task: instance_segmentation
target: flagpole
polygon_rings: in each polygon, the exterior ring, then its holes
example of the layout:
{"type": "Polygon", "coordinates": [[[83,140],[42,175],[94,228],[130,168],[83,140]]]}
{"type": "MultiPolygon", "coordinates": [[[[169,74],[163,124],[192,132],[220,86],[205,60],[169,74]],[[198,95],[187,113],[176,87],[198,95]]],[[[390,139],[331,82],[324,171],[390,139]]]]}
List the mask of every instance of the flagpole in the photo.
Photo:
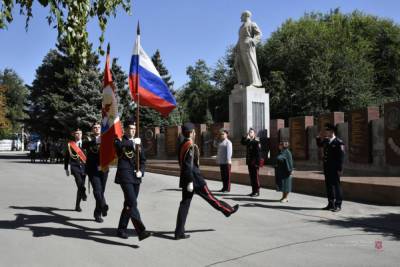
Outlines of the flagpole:
{"type": "MultiPolygon", "coordinates": [[[[140,47],[139,49],[140,43],[140,27],[139,22],[138,20],[137,29],[137,43],[138,41],[137,48],[137,53],[138,57],[136,69],[136,85],[135,83],[137,99],[136,105],[137,103],[136,114],[136,128],[137,138],[140,138],[140,121],[139,117],[140,113],[139,94],[139,63],[140,57],[139,53],[140,47]]],[[[137,173],[140,169],[140,156],[139,145],[136,145],[136,159],[137,173]]]]}

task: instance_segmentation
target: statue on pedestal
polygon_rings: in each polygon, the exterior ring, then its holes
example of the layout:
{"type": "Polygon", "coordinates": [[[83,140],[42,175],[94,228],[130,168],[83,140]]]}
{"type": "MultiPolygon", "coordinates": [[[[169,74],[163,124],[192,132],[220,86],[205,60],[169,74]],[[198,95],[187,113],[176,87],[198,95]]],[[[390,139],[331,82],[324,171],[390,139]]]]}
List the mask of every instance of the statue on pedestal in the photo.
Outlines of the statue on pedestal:
{"type": "Polygon", "coordinates": [[[258,68],[256,54],[256,46],[261,40],[261,32],[257,24],[251,21],[251,11],[244,11],[241,16],[241,20],[243,23],[239,30],[239,39],[234,49],[234,67],[239,85],[242,85],[246,87],[249,86],[261,87],[262,85],[258,68]]]}

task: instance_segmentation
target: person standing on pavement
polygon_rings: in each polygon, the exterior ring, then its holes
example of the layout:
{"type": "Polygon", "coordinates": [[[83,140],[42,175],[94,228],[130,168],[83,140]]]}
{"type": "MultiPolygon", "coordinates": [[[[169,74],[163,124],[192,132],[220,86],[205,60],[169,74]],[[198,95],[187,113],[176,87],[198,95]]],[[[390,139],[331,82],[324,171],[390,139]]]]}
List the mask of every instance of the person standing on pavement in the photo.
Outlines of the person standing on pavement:
{"type": "Polygon", "coordinates": [[[197,146],[194,142],[195,136],[194,124],[190,123],[185,123],[182,127],[182,134],[184,138],[179,147],[179,152],[178,156],[180,168],[180,176],[179,187],[182,188],[182,199],[180,203],[177,218],[175,233],[175,238],[176,240],[189,238],[191,236],[185,233],[185,225],[192,198],[195,192],[197,194],[209,203],[213,207],[228,217],[237,211],[240,205],[236,205],[232,207],[226,202],[218,200],[211,192],[208,187],[204,178],[200,172],[199,165],[199,160],[200,154],[197,146]]]}
{"type": "Polygon", "coordinates": [[[124,136],[120,139],[116,138],[114,144],[118,157],[117,170],[115,178],[115,183],[119,184],[124,194],[124,202],[120,217],[117,233],[117,236],[125,239],[128,238],[127,229],[130,218],[134,226],[140,242],[152,235],[151,232],[147,231],[140,215],[137,205],[137,199],[139,194],[140,186],[145,170],[145,164],[146,160],[141,148],[141,138],[135,138],[136,126],[133,121],[126,121],[124,124],[124,136]],[[137,149],[139,149],[139,159],[140,169],[137,168],[137,149]]]}
{"type": "Polygon", "coordinates": [[[277,155],[275,169],[275,173],[277,184],[278,191],[282,191],[282,197],[279,201],[283,203],[288,202],[288,196],[292,189],[292,182],[293,160],[292,155],[289,149],[288,150],[289,144],[287,141],[281,141],[279,144],[279,154],[277,155]]]}
{"type": "Polygon", "coordinates": [[[64,160],[64,169],[68,177],[71,172],[74,177],[77,188],[77,192],[75,208],[76,211],[80,212],[82,211],[80,205],[81,200],[86,201],[87,199],[85,184],[86,173],[85,166],[86,160],[86,156],[82,149],[82,132],[78,127],[73,133],[74,137],[74,141],[68,142],[64,160]],[[69,167],[70,165],[70,171],[69,167]]]}
{"type": "Polygon", "coordinates": [[[218,143],[217,158],[217,162],[220,166],[221,178],[223,184],[222,188],[219,192],[230,192],[231,182],[231,175],[232,153],[232,143],[228,138],[228,131],[225,129],[220,129],[219,138],[220,136],[220,142],[218,143]]]}
{"type": "Polygon", "coordinates": [[[86,151],[87,159],[85,168],[89,178],[89,180],[93,188],[93,193],[96,203],[94,213],[94,217],[95,221],[100,223],[103,222],[102,216],[105,217],[109,208],[106,202],[104,195],[107,180],[108,176],[108,170],[101,170],[100,165],[100,152],[99,154],[101,139],[101,127],[99,123],[95,122],[92,126],[92,138],[88,140],[83,143],[83,147],[86,151]]]}
{"type": "Polygon", "coordinates": [[[259,170],[261,158],[261,154],[260,152],[261,146],[254,129],[250,128],[247,135],[242,137],[241,144],[246,146],[246,163],[248,167],[249,174],[252,188],[252,192],[248,196],[255,197],[259,196],[260,183],[259,180],[259,170]]]}
{"type": "Polygon", "coordinates": [[[342,199],[343,201],[342,191],[340,183],[340,177],[342,174],[343,169],[344,153],[345,149],[343,141],[335,136],[335,126],[327,122],[324,126],[324,131],[319,134],[316,138],[316,140],[318,147],[323,148],[323,165],[328,203],[328,205],[322,209],[325,210],[330,210],[334,212],[340,211],[342,207],[342,199]]]}

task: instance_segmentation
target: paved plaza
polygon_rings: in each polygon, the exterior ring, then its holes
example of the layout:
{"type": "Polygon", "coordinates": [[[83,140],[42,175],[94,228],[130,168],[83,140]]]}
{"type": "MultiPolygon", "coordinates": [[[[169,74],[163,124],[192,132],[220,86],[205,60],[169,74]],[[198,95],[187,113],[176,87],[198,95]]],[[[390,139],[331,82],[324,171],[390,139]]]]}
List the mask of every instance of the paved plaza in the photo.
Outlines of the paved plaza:
{"type": "MultiPolygon", "coordinates": [[[[177,177],[148,173],[144,177],[139,198],[139,207],[143,221],[154,236],[140,243],[132,229],[130,239],[124,240],[115,236],[115,229],[118,223],[123,197],[121,190],[114,182],[115,169],[111,169],[106,190],[106,197],[110,208],[109,213],[102,225],[93,221],[94,200],[92,191],[87,201],[81,204],[83,211],[79,213],[74,211],[76,187],[72,176],[66,177],[61,164],[32,164],[20,153],[0,153],[0,266],[7,266],[400,266],[400,208],[396,206],[381,206],[344,202],[342,213],[319,210],[327,203],[325,198],[292,193],[288,204],[277,202],[281,193],[262,188],[260,198],[250,198],[245,195],[251,192],[249,186],[233,184],[231,193],[215,194],[231,204],[240,203],[239,211],[227,219],[196,195],[193,199],[186,228],[192,238],[176,241],[172,239],[180,197],[177,177]]],[[[222,184],[217,181],[208,181],[211,190],[219,190],[222,184]]]]}

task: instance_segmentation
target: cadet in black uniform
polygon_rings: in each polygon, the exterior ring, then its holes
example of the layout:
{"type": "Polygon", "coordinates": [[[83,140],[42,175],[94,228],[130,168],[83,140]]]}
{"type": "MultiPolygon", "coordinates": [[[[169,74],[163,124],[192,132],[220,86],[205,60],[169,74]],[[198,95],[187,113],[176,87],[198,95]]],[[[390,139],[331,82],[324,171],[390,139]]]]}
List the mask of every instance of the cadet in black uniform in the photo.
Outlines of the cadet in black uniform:
{"type": "Polygon", "coordinates": [[[322,210],[331,210],[337,212],[341,210],[342,202],[342,191],[340,183],[340,177],[342,173],[343,168],[344,152],[344,145],[343,141],[335,136],[335,126],[329,123],[326,123],[324,129],[325,127],[325,132],[322,137],[321,133],[316,139],[318,147],[323,147],[323,164],[327,196],[328,200],[328,205],[322,210]]]}
{"type": "Polygon", "coordinates": [[[123,124],[125,129],[122,139],[115,139],[114,144],[117,152],[118,158],[117,173],[116,171],[115,183],[120,184],[122,190],[124,194],[124,203],[119,222],[117,235],[122,238],[128,238],[126,231],[130,218],[140,241],[150,236],[150,232],[146,231],[145,227],[141,219],[139,211],[137,207],[137,199],[139,192],[141,180],[144,175],[145,167],[145,161],[144,153],[142,153],[140,146],[141,141],[140,138],[134,138],[136,130],[135,122],[128,121],[123,124]],[[140,152],[140,170],[137,172],[136,153],[138,148],[140,152]]]}
{"type": "Polygon", "coordinates": [[[241,144],[246,146],[246,165],[247,163],[252,188],[252,192],[248,196],[254,197],[259,196],[260,183],[259,180],[259,171],[261,156],[261,151],[260,153],[261,146],[259,141],[256,136],[255,130],[252,128],[250,128],[247,136],[242,137],[241,144]]]}
{"type": "Polygon", "coordinates": [[[185,224],[193,194],[196,193],[208,202],[212,206],[223,213],[227,218],[238,210],[239,204],[232,207],[228,204],[215,198],[209,189],[199,169],[199,150],[197,146],[193,141],[195,137],[194,125],[191,123],[185,123],[182,128],[183,140],[179,147],[179,162],[181,169],[179,187],[182,188],[182,200],[180,203],[179,209],[177,217],[177,222],[175,232],[175,240],[190,238],[190,235],[185,234],[185,224]]]}
{"type": "Polygon", "coordinates": [[[108,170],[102,171],[100,167],[100,153],[99,155],[100,148],[101,136],[100,131],[101,127],[99,123],[97,122],[92,125],[92,138],[88,140],[83,143],[83,148],[85,149],[87,157],[86,166],[86,172],[88,175],[93,188],[93,193],[96,203],[94,214],[95,221],[100,223],[103,222],[102,215],[103,217],[107,216],[108,206],[105,199],[104,194],[107,180],[108,176],[108,170]]]}
{"type": "Polygon", "coordinates": [[[87,197],[86,195],[85,180],[86,176],[85,169],[85,165],[86,157],[82,150],[81,151],[82,145],[82,132],[78,127],[73,133],[74,137],[74,141],[70,141],[67,145],[67,150],[65,154],[64,163],[64,168],[67,176],[71,175],[68,167],[70,164],[70,169],[73,176],[74,176],[77,187],[77,192],[75,210],[79,212],[81,211],[80,204],[81,200],[86,201],[87,197]]]}

